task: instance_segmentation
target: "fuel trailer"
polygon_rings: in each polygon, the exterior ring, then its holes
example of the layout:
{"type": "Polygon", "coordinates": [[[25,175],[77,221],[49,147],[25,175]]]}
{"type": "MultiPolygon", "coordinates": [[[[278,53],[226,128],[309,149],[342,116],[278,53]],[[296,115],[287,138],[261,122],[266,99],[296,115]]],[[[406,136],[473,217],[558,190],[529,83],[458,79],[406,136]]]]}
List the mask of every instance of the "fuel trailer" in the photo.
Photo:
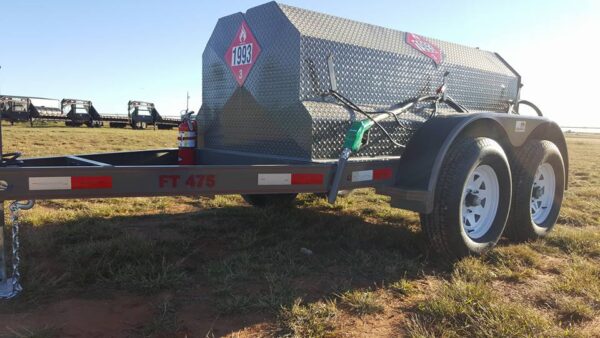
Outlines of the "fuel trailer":
{"type": "Polygon", "coordinates": [[[9,298],[19,293],[18,210],[33,207],[33,200],[142,196],[241,194],[248,203],[257,207],[281,207],[292,203],[298,193],[322,193],[334,204],[339,191],[373,186],[379,194],[391,196],[391,206],[420,212],[422,227],[435,250],[449,259],[483,253],[494,247],[502,235],[519,242],[546,236],[555,225],[567,185],[568,159],[566,142],[558,125],[542,115],[535,105],[520,99],[521,77],[499,54],[406,32],[388,29],[271,2],[219,20],[203,54],[203,103],[197,115],[187,114],[179,130],[179,149],[168,149],[21,159],[18,153],[3,154],[0,172],[0,200],[13,201],[10,205],[12,220],[12,278],[1,263],[2,297],[9,298]],[[534,107],[535,115],[519,115],[523,105],[534,107]]]}

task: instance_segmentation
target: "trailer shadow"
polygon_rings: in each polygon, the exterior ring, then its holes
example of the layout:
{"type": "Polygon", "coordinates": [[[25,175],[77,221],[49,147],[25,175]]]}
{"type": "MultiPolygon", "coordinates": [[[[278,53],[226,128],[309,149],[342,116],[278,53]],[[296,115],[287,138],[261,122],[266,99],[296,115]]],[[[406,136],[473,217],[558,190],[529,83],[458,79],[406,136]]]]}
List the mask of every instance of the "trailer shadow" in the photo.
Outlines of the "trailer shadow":
{"type": "MultiPolygon", "coordinates": [[[[172,311],[166,330],[204,335],[208,332],[219,336],[273,320],[283,308],[288,308],[299,298],[306,303],[335,298],[344,293],[355,290],[374,290],[402,279],[414,279],[427,272],[444,270],[444,266],[427,260],[427,244],[414,216],[378,214],[376,209],[365,207],[347,210],[330,207],[311,198],[300,199],[297,208],[280,210],[272,209],[257,209],[241,205],[199,210],[192,212],[137,216],[119,216],[106,218],[84,217],[68,222],[57,222],[39,227],[26,227],[23,235],[24,261],[23,271],[25,292],[22,297],[9,303],[0,313],[46,312],[47,320],[57,319],[46,311],[52,304],[65,299],[81,299],[119,302],[122,297],[139,299],[145,313],[155,313],[155,306],[167,302],[172,311]]],[[[137,332],[147,330],[149,323],[155,323],[152,318],[131,319],[124,329],[137,332]]]]}

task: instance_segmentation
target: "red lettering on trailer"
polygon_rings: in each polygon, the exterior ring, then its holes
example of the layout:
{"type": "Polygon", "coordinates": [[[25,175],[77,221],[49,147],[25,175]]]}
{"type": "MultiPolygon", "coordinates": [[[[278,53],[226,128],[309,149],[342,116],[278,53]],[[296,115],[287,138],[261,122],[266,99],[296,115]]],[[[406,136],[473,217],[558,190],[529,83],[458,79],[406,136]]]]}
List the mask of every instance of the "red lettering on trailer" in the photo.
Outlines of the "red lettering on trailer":
{"type": "Polygon", "coordinates": [[[108,189],[112,188],[112,176],[71,176],[71,190],[92,189],[108,189]]]}
{"type": "Polygon", "coordinates": [[[216,177],[213,175],[210,175],[206,176],[206,186],[210,188],[214,187],[216,183],[216,177]]]}
{"type": "Polygon", "coordinates": [[[201,188],[206,187],[211,188],[215,186],[216,182],[216,175],[193,175],[187,176],[184,181],[180,175],[159,175],[159,188],[178,188],[181,181],[186,187],[193,188],[201,188]]]}
{"type": "Polygon", "coordinates": [[[211,188],[214,187],[215,183],[215,176],[213,175],[190,175],[186,180],[185,182],[186,186],[193,188],[198,188],[207,187],[211,188]]]}
{"type": "Polygon", "coordinates": [[[170,186],[172,188],[176,188],[180,177],[179,175],[160,175],[159,178],[159,187],[162,188],[166,188],[170,186]]]}

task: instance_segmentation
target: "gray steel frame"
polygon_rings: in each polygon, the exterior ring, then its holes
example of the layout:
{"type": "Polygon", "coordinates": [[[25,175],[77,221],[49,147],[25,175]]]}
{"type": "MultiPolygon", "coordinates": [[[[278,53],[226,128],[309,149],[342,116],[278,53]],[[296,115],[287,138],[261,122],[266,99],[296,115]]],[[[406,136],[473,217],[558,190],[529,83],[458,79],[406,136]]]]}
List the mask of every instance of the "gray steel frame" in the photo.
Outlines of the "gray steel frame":
{"type": "MultiPolygon", "coordinates": [[[[25,160],[22,167],[8,167],[0,169],[0,200],[49,199],[62,199],[114,197],[151,196],[238,194],[305,193],[319,193],[328,191],[331,178],[335,170],[335,162],[323,163],[311,162],[291,164],[230,164],[250,161],[246,159],[236,158],[235,154],[213,150],[206,150],[207,157],[227,159],[220,163],[208,163],[192,166],[176,166],[176,149],[148,151],[42,158],[25,160]],[[110,177],[112,188],[75,189],[71,190],[29,190],[29,178],[48,177],[73,177],[110,177]],[[258,174],[309,174],[322,175],[322,183],[316,184],[259,185],[258,174]],[[196,182],[193,186],[187,182],[191,176],[196,182]],[[135,158],[143,159],[136,164],[135,158]],[[203,184],[198,181],[205,180],[203,184]]],[[[345,173],[346,180],[342,182],[341,189],[351,189],[391,184],[398,158],[390,157],[371,161],[350,161],[345,173]],[[352,172],[378,169],[392,170],[388,178],[375,181],[352,182],[352,172]]],[[[257,158],[253,161],[268,163],[268,159],[257,158]]],[[[206,153],[199,151],[201,157],[206,153]]]]}
{"type": "MultiPolygon", "coordinates": [[[[22,166],[0,168],[0,206],[3,212],[4,200],[64,199],[125,197],[142,196],[211,196],[219,194],[266,194],[289,193],[323,193],[327,192],[335,170],[335,162],[324,163],[308,162],[288,163],[287,159],[206,149],[197,151],[199,158],[204,159],[200,165],[188,166],[177,166],[177,149],[155,150],[71,156],[25,159],[22,166]],[[31,190],[29,184],[30,178],[45,178],[84,177],[110,177],[111,188],[48,190],[31,190]],[[259,174],[312,174],[322,177],[319,183],[292,185],[259,185],[259,174]],[[240,163],[263,163],[261,164],[238,164],[240,163]]],[[[346,168],[346,180],[341,184],[341,189],[350,189],[391,184],[396,170],[398,158],[389,157],[371,161],[352,161],[346,168]],[[374,181],[352,182],[352,171],[386,169],[390,174],[384,179],[374,181]]],[[[0,284],[4,283],[7,277],[3,234],[4,230],[4,216],[0,221],[0,284]]],[[[0,150],[1,148],[1,128],[0,130],[0,150]]]]}

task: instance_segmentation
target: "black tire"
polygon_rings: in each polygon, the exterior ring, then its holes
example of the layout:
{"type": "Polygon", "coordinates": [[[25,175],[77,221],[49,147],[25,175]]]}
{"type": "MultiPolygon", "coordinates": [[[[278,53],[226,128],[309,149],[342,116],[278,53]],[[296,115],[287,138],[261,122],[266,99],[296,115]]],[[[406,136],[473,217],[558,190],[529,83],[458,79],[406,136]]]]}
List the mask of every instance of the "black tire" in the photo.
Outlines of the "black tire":
{"type": "Polygon", "coordinates": [[[147,124],[144,122],[137,122],[132,124],[132,129],[139,130],[145,130],[147,128],[147,124]]]}
{"type": "MultiPolygon", "coordinates": [[[[429,214],[421,214],[421,224],[429,239],[433,249],[440,253],[447,259],[452,260],[473,254],[477,255],[482,254],[494,247],[502,235],[508,218],[511,201],[511,174],[506,155],[500,145],[494,140],[487,138],[466,138],[458,141],[451,147],[446,156],[436,186],[433,212],[429,214]],[[497,186],[494,201],[488,204],[489,211],[495,209],[495,212],[488,212],[487,225],[482,228],[481,235],[468,234],[465,228],[469,225],[468,221],[463,219],[463,206],[467,200],[465,189],[468,185],[467,179],[479,177],[474,172],[483,168],[495,174],[497,186]]],[[[479,189],[490,196],[494,193],[482,185],[479,189]]],[[[486,197],[477,201],[484,209],[486,197]]],[[[471,204],[474,199],[471,195],[471,204]]]]}
{"type": "MultiPolygon", "coordinates": [[[[537,239],[546,236],[554,227],[559,215],[564,193],[565,183],[565,172],[563,159],[559,150],[555,144],[546,140],[531,140],[515,152],[513,163],[513,199],[509,221],[507,227],[506,236],[513,241],[520,242],[537,239]],[[534,194],[537,185],[536,174],[541,165],[547,163],[552,167],[554,178],[554,196],[550,210],[545,218],[537,223],[533,218],[532,209],[534,194]]],[[[541,191],[542,195],[549,192],[541,191]]],[[[537,178],[543,178],[542,174],[537,178]]]]}
{"type": "Polygon", "coordinates": [[[274,207],[283,208],[288,208],[293,206],[296,198],[298,194],[241,194],[242,198],[249,204],[255,207],[260,208],[274,207]]]}
{"type": "Polygon", "coordinates": [[[114,122],[110,122],[109,125],[110,128],[126,128],[127,126],[127,124],[125,123],[114,122]]]}

